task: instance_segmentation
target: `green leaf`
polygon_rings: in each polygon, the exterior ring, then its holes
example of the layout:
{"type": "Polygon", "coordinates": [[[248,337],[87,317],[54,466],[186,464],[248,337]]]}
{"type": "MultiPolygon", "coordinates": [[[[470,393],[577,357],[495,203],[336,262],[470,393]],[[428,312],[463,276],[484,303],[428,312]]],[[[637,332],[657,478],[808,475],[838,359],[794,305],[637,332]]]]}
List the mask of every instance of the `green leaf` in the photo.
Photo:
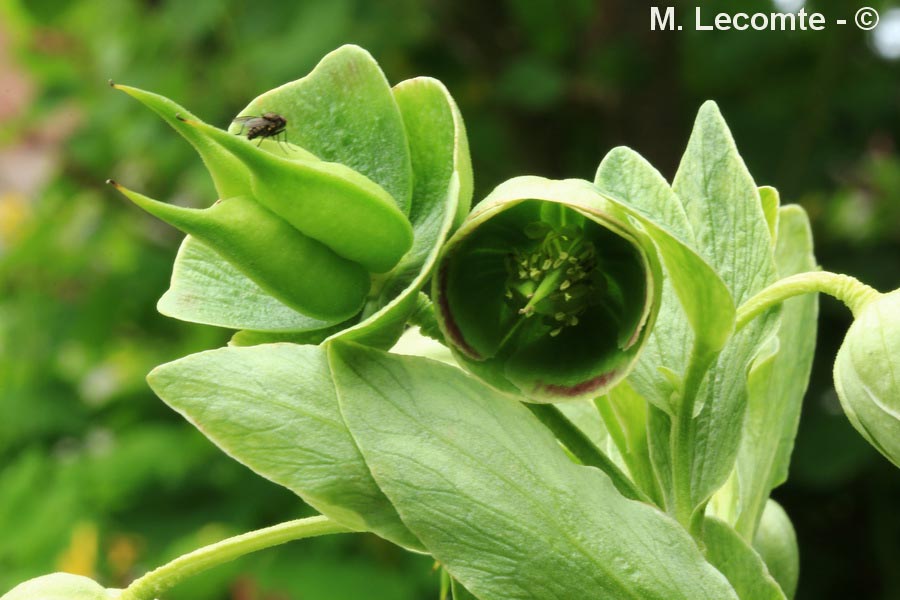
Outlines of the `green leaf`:
{"type": "MultiPolygon", "coordinates": [[[[738,153],[731,135],[715,103],[707,102],[700,109],[690,141],[673,183],[673,189],[683,204],[695,236],[697,250],[722,278],[738,306],[775,279],[776,273],[769,231],[758,189],[738,153]]],[[[691,469],[691,493],[694,506],[702,505],[727,479],[736,459],[747,400],[746,377],[751,363],[767,339],[774,334],[778,315],[773,311],[754,322],[732,338],[709,370],[697,396],[691,438],[687,443],[693,450],[691,469]]]]}
{"type": "MultiPolygon", "coordinates": [[[[770,492],[787,479],[790,457],[798,426],[803,399],[809,379],[815,347],[818,299],[813,293],[787,300],[783,306],[777,340],[776,351],[755,362],[748,378],[748,408],[737,465],[740,494],[740,512],[735,527],[747,539],[752,539],[770,492]]],[[[779,210],[776,261],[780,277],[816,270],[816,263],[812,247],[812,235],[807,215],[800,206],[790,205],[779,210]]]]}
{"type": "Polygon", "coordinates": [[[624,499],[600,471],[572,463],[553,438],[523,406],[452,367],[417,357],[402,357],[355,345],[331,344],[329,355],[343,414],[378,484],[396,507],[403,520],[451,574],[482,600],[536,599],[651,598],[736,598],[726,580],[704,561],[692,539],[675,522],[652,506],[624,499]]]}
{"type": "Polygon", "coordinates": [[[780,195],[776,188],[769,186],[762,186],[758,189],[760,196],[761,204],[766,220],[771,240],[774,242],[777,238],[778,226],[779,221],[780,195]]]}
{"type": "Polygon", "coordinates": [[[778,584],[769,573],[763,560],[748,543],[733,529],[725,523],[713,517],[708,517],[704,523],[703,540],[705,544],[707,560],[726,576],[741,600],[785,600],[785,596],[778,584]]]}
{"type": "Polygon", "coordinates": [[[400,521],[396,512],[376,485],[343,421],[323,348],[316,346],[275,344],[246,348],[231,347],[200,353],[157,367],[148,375],[148,382],[159,397],[192,423],[225,452],[260,475],[291,490],[320,512],[350,528],[372,531],[391,541],[410,548],[420,548],[419,543],[400,521]]]}
{"type": "MultiPolygon", "coordinates": [[[[309,75],[264,93],[249,103],[238,115],[260,115],[266,112],[276,112],[287,119],[286,137],[290,142],[306,149],[325,161],[340,163],[361,173],[385,189],[395,200],[404,213],[409,213],[413,178],[409,151],[404,131],[404,124],[388,83],[378,64],[367,51],[355,45],[346,45],[326,55],[309,75]]],[[[236,134],[240,129],[240,123],[233,123],[228,131],[236,134]]]]}
{"type": "Polygon", "coordinates": [[[468,591],[464,586],[454,579],[451,579],[452,600],[478,600],[475,596],[468,591]]]}
{"type": "Polygon", "coordinates": [[[612,193],[671,234],[688,245],[692,245],[694,237],[692,229],[683,206],[661,174],[645,159],[632,149],[625,147],[618,147],[611,150],[603,159],[596,172],[595,184],[603,190],[612,193]]]}
{"type": "Polygon", "coordinates": [[[699,252],[720,275],[733,295],[735,302],[738,306],[773,280],[775,273],[767,222],[764,215],[759,191],[740,157],[730,132],[715,103],[707,102],[700,108],[689,144],[673,182],[673,190],[683,204],[694,234],[699,252]]]}
{"type": "Polygon", "coordinates": [[[796,592],[799,574],[799,557],[796,533],[788,516],[778,503],[770,499],[767,503],[753,541],[753,547],[766,563],[769,572],[778,583],[788,598],[793,598],[796,592]]]}
{"type": "Polygon", "coordinates": [[[636,390],[649,401],[670,414],[675,414],[678,392],[677,379],[686,375],[691,355],[686,349],[694,347],[696,352],[714,352],[725,344],[733,328],[735,306],[723,282],[707,263],[693,251],[693,233],[680,202],[663,177],[641,156],[628,148],[617,148],[610,152],[598,168],[595,184],[627,206],[628,212],[645,226],[659,249],[665,269],[665,279],[659,316],[647,346],[630,378],[636,390]]]}
{"type": "Polygon", "coordinates": [[[462,118],[450,94],[439,80],[424,77],[403,81],[394,88],[394,94],[405,124],[411,152],[415,183],[409,217],[414,231],[413,247],[384,279],[364,310],[362,323],[341,332],[337,337],[384,348],[390,347],[402,332],[406,319],[416,307],[418,292],[430,276],[443,243],[450,233],[459,214],[468,212],[472,195],[472,173],[467,138],[462,118]]]}

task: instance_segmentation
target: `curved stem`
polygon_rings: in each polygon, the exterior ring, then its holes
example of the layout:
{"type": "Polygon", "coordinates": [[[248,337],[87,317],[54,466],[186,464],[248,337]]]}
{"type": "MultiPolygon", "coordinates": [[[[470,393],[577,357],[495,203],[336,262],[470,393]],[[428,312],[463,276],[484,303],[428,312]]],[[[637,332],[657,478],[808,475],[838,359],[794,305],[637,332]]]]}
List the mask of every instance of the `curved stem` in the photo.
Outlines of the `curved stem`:
{"type": "Polygon", "coordinates": [[[151,600],[180,582],[202,571],[236,559],[247,554],[291,541],[310,537],[355,531],[320,515],[315,517],[290,521],[229,538],[186,554],[148,573],[131,583],[121,594],[120,600],[151,600]]]}
{"type": "Polygon", "coordinates": [[[881,294],[876,290],[847,275],[821,271],[796,274],[777,281],[748,300],[738,309],[735,330],[738,331],[754,318],[766,310],[794,296],[814,292],[826,293],[842,301],[856,317],[864,306],[881,294]]]}
{"type": "Polygon", "coordinates": [[[566,448],[585,465],[596,467],[608,475],[619,492],[626,497],[653,505],[652,500],[630,480],[628,476],[577,427],[563,415],[557,407],[551,404],[539,404],[525,403],[526,407],[545,425],[566,448]]]}

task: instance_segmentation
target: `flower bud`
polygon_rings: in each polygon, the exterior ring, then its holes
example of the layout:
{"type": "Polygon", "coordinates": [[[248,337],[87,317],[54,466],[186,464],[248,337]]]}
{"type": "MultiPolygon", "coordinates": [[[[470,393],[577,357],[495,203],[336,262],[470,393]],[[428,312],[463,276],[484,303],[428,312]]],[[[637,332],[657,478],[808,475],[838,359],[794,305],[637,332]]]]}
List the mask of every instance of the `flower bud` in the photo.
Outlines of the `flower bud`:
{"type": "Polygon", "coordinates": [[[24,582],[17,586],[0,598],[0,600],[110,600],[120,597],[120,590],[107,590],[91,579],[81,576],[58,572],[38,577],[24,582]]]}
{"type": "Polygon", "coordinates": [[[630,371],[655,319],[661,287],[661,275],[655,248],[647,236],[624,218],[592,184],[580,180],[553,181],[525,176],[505,182],[483,201],[445,247],[433,288],[439,323],[460,364],[500,390],[521,394],[533,402],[549,402],[602,395],[630,371]]]}
{"type": "Polygon", "coordinates": [[[799,554],[796,534],[789,517],[782,507],[775,500],[768,499],[753,541],[753,546],[764,561],[769,572],[783,590],[787,598],[793,598],[796,591],[799,574],[799,554]]]}
{"type": "Polygon", "coordinates": [[[844,340],[835,360],[834,373],[835,386],[843,408],[851,423],[865,439],[896,465],[900,467],[900,289],[876,297],[860,309],[844,340]]]}

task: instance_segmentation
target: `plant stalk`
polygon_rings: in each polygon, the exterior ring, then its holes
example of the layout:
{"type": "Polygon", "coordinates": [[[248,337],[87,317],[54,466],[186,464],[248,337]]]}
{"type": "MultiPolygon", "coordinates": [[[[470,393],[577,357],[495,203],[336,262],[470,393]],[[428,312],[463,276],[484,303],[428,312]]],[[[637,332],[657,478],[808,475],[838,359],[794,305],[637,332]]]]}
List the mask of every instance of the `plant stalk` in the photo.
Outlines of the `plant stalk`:
{"type": "Polygon", "coordinates": [[[585,465],[596,467],[608,475],[619,492],[628,498],[646,503],[653,504],[652,500],[632,482],[630,478],[576,426],[564,416],[556,406],[549,404],[540,404],[526,403],[527,408],[548,428],[563,445],[585,465]]]}
{"type": "Polygon", "coordinates": [[[183,555],[135,580],[121,593],[120,600],[152,600],[165,591],[190,577],[210,568],[229,562],[247,554],[295,540],[324,535],[353,532],[353,530],[320,515],[313,517],[290,521],[232,537],[183,555]]]}
{"type": "Polygon", "coordinates": [[[831,295],[846,305],[856,317],[867,304],[882,294],[851,276],[823,271],[801,273],[784,278],[770,285],[745,302],[737,311],[735,330],[737,332],[761,313],[786,300],[802,294],[817,292],[831,295]]]}
{"type": "Polygon", "coordinates": [[[417,297],[417,304],[415,309],[408,319],[410,324],[419,326],[421,333],[426,336],[437,341],[446,346],[447,344],[438,324],[433,303],[429,297],[420,291],[417,297]]]}
{"type": "Polygon", "coordinates": [[[694,408],[701,384],[709,367],[719,353],[696,348],[683,384],[681,401],[672,424],[671,444],[672,460],[672,478],[674,490],[674,509],[676,519],[698,540],[703,533],[699,529],[703,525],[692,519],[694,510],[692,490],[692,471],[693,473],[695,427],[694,408]]]}

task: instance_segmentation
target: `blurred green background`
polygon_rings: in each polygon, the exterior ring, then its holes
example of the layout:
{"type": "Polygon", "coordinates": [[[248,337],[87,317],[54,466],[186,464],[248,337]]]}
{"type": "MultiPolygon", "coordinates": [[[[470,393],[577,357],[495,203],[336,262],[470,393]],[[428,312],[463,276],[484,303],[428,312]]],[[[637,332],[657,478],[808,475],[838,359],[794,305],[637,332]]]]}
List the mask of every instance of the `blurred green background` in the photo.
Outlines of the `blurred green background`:
{"type": "MultiPolygon", "coordinates": [[[[445,81],[466,119],[476,174],[476,200],[509,176],[521,174],[590,178],[604,152],[620,143],[636,148],[671,178],[702,100],[717,100],[758,183],[778,186],[785,201],[802,203],[813,219],[819,261],[826,269],[850,273],[883,290],[900,286],[900,8],[872,0],[883,21],[873,34],[852,27],[855,2],[809,0],[807,8],[852,22],[820,32],[691,32],[694,3],[678,3],[684,32],[651,32],[648,5],[634,0],[371,1],[361,0],[126,0],[119,1],[3,0],[0,4],[0,594],[22,579],[57,569],[90,574],[113,587],[199,543],[311,512],[299,500],[228,459],[153,396],[142,378],[156,364],[226,342],[227,332],[175,322],[155,313],[155,301],[166,287],[180,235],[121,201],[102,181],[111,176],[153,196],[202,205],[213,200],[211,183],[194,152],[156,116],[106,85],[107,78],[163,93],[222,127],[257,93],[306,74],[325,53],[348,41],[362,45],[376,57],[393,83],[418,74],[445,81]]],[[[830,367],[850,314],[831,299],[822,299],[818,354],[788,484],[774,493],[793,519],[801,542],[800,599],[900,597],[900,475],[848,426],[833,392],[830,367]]],[[[177,588],[171,599],[435,599],[438,579],[428,558],[407,555],[372,536],[339,537],[295,543],[240,560],[177,588]]],[[[774,10],[771,1],[702,1],[703,11],[774,10]]],[[[803,0],[778,0],[778,8],[797,9],[803,0]]]]}

